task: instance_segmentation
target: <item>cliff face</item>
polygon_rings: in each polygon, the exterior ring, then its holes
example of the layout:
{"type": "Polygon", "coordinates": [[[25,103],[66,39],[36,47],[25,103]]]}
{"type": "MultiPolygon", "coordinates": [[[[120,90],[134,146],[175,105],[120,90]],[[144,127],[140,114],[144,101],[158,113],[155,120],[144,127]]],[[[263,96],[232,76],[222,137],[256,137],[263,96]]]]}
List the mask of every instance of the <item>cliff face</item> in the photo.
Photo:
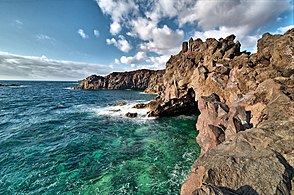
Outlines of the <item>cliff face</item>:
{"type": "Polygon", "coordinates": [[[275,35],[265,34],[258,42],[258,53],[250,55],[246,52],[240,52],[240,43],[234,40],[236,36],[232,35],[224,39],[190,40],[184,43],[180,53],[170,58],[166,65],[166,69],[163,78],[163,84],[165,88],[158,98],[156,106],[148,115],[154,116],[161,116],[177,114],[184,114],[190,110],[200,110],[200,115],[196,125],[199,132],[197,140],[202,150],[201,155],[194,164],[190,176],[181,189],[183,194],[290,194],[291,180],[293,176],[294,154],[294,107],[293,103],[294,81],[294,28],[283,35],[275,35]]]}
{"type": "Polygon", "coordinates": [[[80,85],[73,88],[76,89],[93,90],[102,89],[124,89],[145,90],[151,93],[156,93],[163,89],[162,84],[161,86],[162,80],[162,76],[165,70],[158,70],[158,71],[142,69],[143,70],[139,70],[127,72],[114,72],[104,77],[95,75],[90,76],[83,80],[79,81],[80,85]]]}

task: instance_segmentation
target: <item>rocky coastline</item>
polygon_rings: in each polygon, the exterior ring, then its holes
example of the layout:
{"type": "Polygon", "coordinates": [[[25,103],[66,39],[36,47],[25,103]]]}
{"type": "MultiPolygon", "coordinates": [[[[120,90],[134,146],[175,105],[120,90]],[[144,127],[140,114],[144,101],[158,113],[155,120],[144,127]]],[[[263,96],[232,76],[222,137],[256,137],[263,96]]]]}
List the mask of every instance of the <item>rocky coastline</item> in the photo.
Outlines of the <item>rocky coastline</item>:
{"type": "MultiPolygon", "coordinates": [[[[148,92],[160,94],[147,105],[151,110],[147,115],[152,116],[167,116],[200,112],[196,126],[199,133],[196,139],[201,148],[201,154],[192,167],[189,177],[182,186],[181,195],[196,194],[293,194],[294,155],[294,29],[290,29],[283,35],[273,35],[266,33],[258,40],[257,53],[251,54],[245,51],[240,51],[241,45],[233,35],[218,40],[211,38],[204,41],[200,39],[192,40],[182,43],[182,49],[178,54],[171,57],[166,64],[166,70],[154,74],[146,73],[142,75],[149,75],[148,82],[143,82],[140,89],[144,89],[148,92]],[[149,92],[148,85],[151,89],[149,92]]],[[[92,87],[91,79],[84,79],[76,89],[88,89],[109,88],[104,78],[96,77],[98,87],[92,87]]],[[[138,88],[138,84],[133,87],[125,85],[131,89],[138,88]]],[[[121,84],[112,89],[121,88],[121,84]]]]}
{"type": "Polygon", "coordinates": [[[72,89],[81,90],[88,90],[109,89],[127,89],[140,90],[144,90],[149,93],[157,93],[163,90],[161,85],[162,81],[164,70],[156,70],[158,71],[152,70],[143,69],[139,70],[125,72],[114,72],[106,76],[102,76],[92,75],[84,79],[79,81],[79,86],[76,86],[72,89]]]}

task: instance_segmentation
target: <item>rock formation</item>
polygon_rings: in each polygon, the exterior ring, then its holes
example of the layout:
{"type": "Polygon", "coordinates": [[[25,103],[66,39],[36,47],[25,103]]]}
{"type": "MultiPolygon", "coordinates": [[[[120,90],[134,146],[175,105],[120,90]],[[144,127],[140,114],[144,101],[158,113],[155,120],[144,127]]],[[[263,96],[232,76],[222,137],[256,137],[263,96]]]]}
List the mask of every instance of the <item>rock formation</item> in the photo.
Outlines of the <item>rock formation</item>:
{"type": "Polygon", "coordinates": [[[294,82],[294,28],[282,35],[275,35],[265,34],[258,42],[256,55],[240,51],[241,44],[235,40],[235,36],[231,35],[224,39],[207,39],[206,41],[190,39],[188,44],[184,42],[180,53],[170,58],[166,65],[166,69],[163,78],[164,89],[153,103],[154,107],[148,115],[155,116],[162,116],[178,114],[184,114],[192,110],[200,110],[200,115],[196,125],[199,132],[197,140],[202,149],[201,155],[195,162],[189,177],[182,187],[181,194],[290,194],[294,162],[294,106],[293,102],[294,82]]]}
{"type": "Polygon", "coordinates": [[[182,195],[195,194],[286,194],[293,193],[294,155],[294,28],[281,35],[272,35],[267,33],[258,41],[256,54],[240,51],[241,44],[236,40],[234,34],[218,40],[210,38],[205,41],[192,39],[182,44],[182,49],[178,54],[171,57],[166,64],[166,70],[155,72],[144,70],[122,73],[113,73],[105,77],[91,76],[81,82],[77,89],[143,89],[147,92],[160,94],[156,98],[146,105],[140,104],[135,107],[140,108],[150,108],[149,116],[165,116],[195,113],[200,112],[196,126],[198,131],[197,141],[201,147],[201,155],[195,162],[187,180],[183,185],[181,191],[182,195]]]}
{"type": "Polygon", "coordinates": [[[94,75],[90,76],[83,80],[79,81],[80,85],[73,88],[76,89],[93,90],[102,89],[128,89],[141,90],[145,90],[149,93],[157,93],[163,89],[163,86],[159,84],[162,83],[162,76],[165,70],[158,70],[158,71],[142,69],[143,70],[139,70],[127,72],[114,72],[106,76],[100,76],[94,75]]]}

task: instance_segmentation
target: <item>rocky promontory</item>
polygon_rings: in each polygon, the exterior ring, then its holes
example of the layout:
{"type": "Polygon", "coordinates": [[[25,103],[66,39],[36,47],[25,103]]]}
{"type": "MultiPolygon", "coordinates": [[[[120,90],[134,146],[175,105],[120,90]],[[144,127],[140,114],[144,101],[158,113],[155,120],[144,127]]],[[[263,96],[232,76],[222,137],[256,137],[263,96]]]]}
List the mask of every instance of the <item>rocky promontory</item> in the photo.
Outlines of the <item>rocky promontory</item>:
{"type": "Polygon", "coordinates": [[[198,118],[196,126],[199,133],[196,140],[201,147],[201,155],[195,162],[188,178],[182,187],[181,194],[290,194],[293,177],[294,155],[294,106],[293,102],[294,82],[294,28],[283,35],[272,35],[268,33],[264,34],[258,42],[256,55],[245,51],[240,51],[241,44],[235,40],[235,36],[231,35],[223,39],[218,40],[211,38],[204,41],[198,39],[183,43],[180,53],[171,57],[167,63],[163,79],[164,90],[156,100],[155,108],[148,113],[152,116],[162,116],[178,114],[185,114],[189,111],[197,111],[201,113],[198,118]]]}
{"type": "Polygon", "coordinates": [[[149,93],[157,93],[163,90],[163,85],[161,85],[162,81],[162,76],[165,70],[156,70],[158,71],[152,70],[143,69],[139,70],[126,72],[114,72],[106,76],[102,76],[92,75],[83,80],[79,81],[79,86],[74,87],[74,89],[92,90],[105,89],[126,89],[141,90],[145,90],[149,93]]]}

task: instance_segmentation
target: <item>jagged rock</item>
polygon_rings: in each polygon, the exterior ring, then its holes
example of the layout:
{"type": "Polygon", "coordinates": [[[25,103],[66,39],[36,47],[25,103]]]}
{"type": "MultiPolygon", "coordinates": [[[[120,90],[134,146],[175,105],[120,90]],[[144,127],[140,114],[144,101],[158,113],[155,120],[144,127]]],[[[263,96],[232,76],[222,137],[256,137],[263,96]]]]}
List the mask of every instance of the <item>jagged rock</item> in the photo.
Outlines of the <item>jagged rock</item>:
{"type": "Polygon", "coordinates": [[[129,112],[128,113],[127,112],[125,116],[131,118],[135,118],[139,115],[137,113],[133,113],[129,112]]]}
{"type": "Polygon", "coordinates": [[[182,52],[187,52],[188,50],[188,42],[183,42],[182,45],[182,52]]]}

